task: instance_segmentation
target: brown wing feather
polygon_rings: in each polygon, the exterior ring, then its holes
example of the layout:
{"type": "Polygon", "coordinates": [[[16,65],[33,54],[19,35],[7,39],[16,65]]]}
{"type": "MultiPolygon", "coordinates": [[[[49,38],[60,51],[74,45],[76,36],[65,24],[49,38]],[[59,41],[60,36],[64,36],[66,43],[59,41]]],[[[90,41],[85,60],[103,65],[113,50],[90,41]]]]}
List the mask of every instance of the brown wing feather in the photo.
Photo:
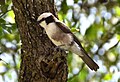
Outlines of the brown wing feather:
{"type": "Polygon", "coordinates": [[[80,42],[76,36],[72,33],[68,27],[60,22],[56,22],[57,26],[65,33],[69,33],[73,35],[74,40],[81,48],[82,46],[80,42]]]}
{"type": "Polygon", "coordinates": [[[74,41],[81,47],[83,52],[86,54],[88,53],[85,51],[77,37],[73,34],[67,26],[60,22],[56,22],[57,25],[63,32],[72,34],[73,36],[74,41]]]}
{"type": "Polygon", "coordinates": [[[85,56],[81,57],[83,61],[87,64],[90,69],[93,70],[97,71],[97,70],[99,67],[91,58],[84,49],[81,44],[77,37],[73,34],[67,26],[60,22],[55,22],[60,29],[65,33],[69,33],[73,35],[74,41],[80,46],[82,51],[84,52],[80,54],[83,54],[85,56]]]}

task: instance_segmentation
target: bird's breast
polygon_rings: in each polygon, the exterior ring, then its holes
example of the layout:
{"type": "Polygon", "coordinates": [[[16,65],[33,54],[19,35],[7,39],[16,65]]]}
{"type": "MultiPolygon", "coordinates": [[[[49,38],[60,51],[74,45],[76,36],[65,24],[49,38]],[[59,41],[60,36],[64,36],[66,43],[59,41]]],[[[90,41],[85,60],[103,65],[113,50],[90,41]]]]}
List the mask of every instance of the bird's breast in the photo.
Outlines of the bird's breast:
{"type": "Polygon", "coordinates": [[[57,46],[61,45],[61,42],[59,41],[60,37],[60,33],[61,35],[60,31],[54,23],[50,23],[48,26],[48,27],[45,28],[47,34],[50,40],[57,46]]]}
{"type": "Polygon", "coordinates": [[[54,23],[50,23],[46,29],[46,32],[50,40],[57,46],[62,46],[60,45],[69,46],[70,45],[73,40],[73,39],[72,35],[68,33],[64,33],[60,28],[61,27],[56,26],[56,24],[54,23]]]}

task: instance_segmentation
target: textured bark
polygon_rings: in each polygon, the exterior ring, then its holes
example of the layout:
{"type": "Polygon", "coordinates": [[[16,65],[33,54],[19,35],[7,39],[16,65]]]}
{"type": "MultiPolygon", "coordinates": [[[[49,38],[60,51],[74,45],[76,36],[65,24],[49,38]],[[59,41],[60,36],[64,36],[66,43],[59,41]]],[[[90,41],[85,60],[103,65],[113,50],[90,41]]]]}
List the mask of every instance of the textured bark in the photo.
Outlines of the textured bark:
{"type": "Polygon", "coordinates": [[[53,0],[12,0],[13,2],[13,8],[15,15],[15,19],[17,24],[21,39],[22,43],[22,49],[21,60],[22,58],[21,65],[19,75],[19,82],[66,82],[67,80],[67,70],[66,57],[66,53],[63,51],[58,49],[54,49],[55,47],[49,39],[43,30],[37,23],[36,21],[38,16],[42,13],[47,11],[52,12],[56,17],[56,11],[53,0]]]}

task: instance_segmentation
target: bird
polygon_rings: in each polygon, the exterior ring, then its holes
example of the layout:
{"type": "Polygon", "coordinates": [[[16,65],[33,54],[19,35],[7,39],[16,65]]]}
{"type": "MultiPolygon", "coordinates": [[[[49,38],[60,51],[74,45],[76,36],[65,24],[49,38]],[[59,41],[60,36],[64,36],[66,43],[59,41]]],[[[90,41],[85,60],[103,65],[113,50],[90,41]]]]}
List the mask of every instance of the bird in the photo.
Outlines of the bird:
{"type": "Polygon", "coordinates": [[[48,37],[52,42],[55,45],[60,48],[65,50],[70,51],[73,53],[77,54],[87,65],[91,70],[97,71],[98,68],[99,70],[99,66],[94,61],[88,54],[82,46],[79,40],[71,31],[66,24],[62,22],[57,18],[50,12],[46,12],[42,13],[39,17],[38,15],[37,21],[39,25],[43,28],[44,28],[45,31],[48,37]]]}

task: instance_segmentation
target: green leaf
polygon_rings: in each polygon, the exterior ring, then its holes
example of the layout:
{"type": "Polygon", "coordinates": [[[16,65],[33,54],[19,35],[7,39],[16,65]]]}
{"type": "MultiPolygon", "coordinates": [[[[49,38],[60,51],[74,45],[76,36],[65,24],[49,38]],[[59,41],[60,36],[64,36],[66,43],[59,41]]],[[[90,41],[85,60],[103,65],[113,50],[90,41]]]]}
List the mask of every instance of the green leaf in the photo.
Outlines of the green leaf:
{"type": "Polygon", "coordinates": [[[65,19],[66,15],[64,14],[62,13],[64,12],[59,12],[58,15],[59,20],[63,21],[65,19]]]}
{"type": "Polygon", "coordinates": [[[79,75],[79,79],[82,81],[85,80],[86,76],[87,76],[88,72],[87,70],[82,70],[79,75]]]}
{"type": "Polygon", "coordinates": [[[78,0],[74,0],[74,3],[78,3],[78,0]]]}
{"type": "Polygon", "coordinates": [[[15,36],[14,34],[5,34],[5,38],[6,38],[10,41],[14,40],[15,36]]]}
{"type": "Polygon", "coordinates": [[[87,30],[85,34],[87,38],[87,39],[91,40],[95,40],[97,36],[97,34],[98,28],[92,25],[93,26],[90,26],[87,30]]]}
{"type": "Polygon", "coordinates": [[[0,37],[1,37],[3,33],[3,29],[0,25],[0,37]]]}
{"type": "Polygon", "coordinates": [[[120,26],[119,24],[116,28],[116,31],[119,35],[120,33],[120,26]]]}
{"type": "Polygon", "coordinates": [[[120,7],[117,6],[115,7],[116,15],[120,16],[120,7]]]}
{"type": "Polygon", "coordinates": [[[112,78],[112,74],[110,73],[109,73],[104,76],[104,80],[110,80],[112,78]]]}
{"type": "Polygon", "coordinates": [[[120,0],[116,0],[118,1],[119,4],[120,2],[120,0]]]}
{"type": "Polygon", "coordinates": [[[67,5],[66,0],[63,0],[61,7],[61,12],[62,10],[63,14],[66,14],[69,8],[67,5]]]}
{"type": "Polygon", "coordinates": [[[7,10],[9,5],[2,5],[1,8],[1,10],[4,14],[7,10]]]}
{"type": "Polygon", "coordinates": [[[11,4],[12,0],[6,0],[6,4],[9,5],[11,4]]]}
{"type": "Polygon", "coordinates": [[[11,9],[8,13],[8,16],[12,17],[14,19],[15,16],[13,11],[11,9]]]}
{"type": "Polygon", "coordinates": [[[0,0],[0,5],[5,5],[5,0],[0,0]]]}
{"type": "Polygon", "coordinates": [[[0,26],[1,24],[7,22],[2,18],[0,18],[0,26]]]}
{"type": "Polygon", "coordinates": [[[15,16],[12,10],[8,12],[8,16],[6,16],[10,18],[10,21],[8,22],[13,23],[15,23],[15,19],[14,18],[15,16]]]}
{"type": "Polygon", "coordinates": [[[69,66],[70,64],[71,66],[72,58],[73,60],[73,56],[72,52],[69,52],[69,55],[67,57],[69,66]]]}
{"type": "Polygon", "coordinates": [[[117,39],[120,41],[120,34],[116,34],[117,39]]]}

